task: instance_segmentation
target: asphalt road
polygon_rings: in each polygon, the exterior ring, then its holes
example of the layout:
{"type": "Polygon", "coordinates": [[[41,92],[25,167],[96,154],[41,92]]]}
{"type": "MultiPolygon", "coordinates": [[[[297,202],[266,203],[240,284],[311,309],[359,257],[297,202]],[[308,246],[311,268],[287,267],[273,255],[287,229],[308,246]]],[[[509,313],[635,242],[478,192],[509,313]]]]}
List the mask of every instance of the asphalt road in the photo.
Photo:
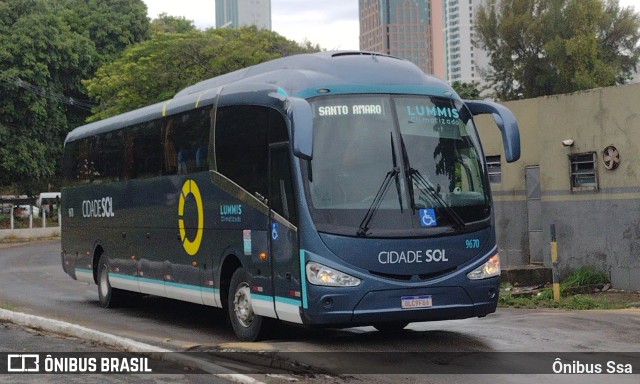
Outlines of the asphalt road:
{"type": "MultiPolygon", "coordinates": [[[[16,311],[58,319],[177,351],[191,350],[208,352],[239,348],[286,352],[330,352],[322,362],[317,354],[305,353],[295,354],[293,359],[317,367],[329,366],[344,357],[352,368],[353,374],[330,378],[335,382],[411,383],[470,382],[511,383],[567,382],[586,383],[590,382],[637,383],[640,370],[640,310],[579,311],[502,309],[487,318],[427,323],[414,323],[403,331],[390,334],[379,333],[371,327],[323,330],[281,325],[275,329],[271,339],[260,343],[238,343],[220,310],[158,298],[145,298],[135,307],[116,309],[102,309],[98,303],[96,286],[73,281],[62,270],[60,263],[60,246],[58,241],[43,241],[17,245],[0,244],[0,306],[16,311]],[[417,356],[428,359],[427,364],[455,366],[457,354],[463,352],[462,358],[489,356],[512,362],[515,366],[532,362],[516,352],[543,352],[533,356],[534,361],[540,357],[544,364],[549,364],[548,358],[558,355],[570,362],[574,355],[563,355],[559,352],[602,352],[597,359],[621,353],[633,363],[633,375],[493,375],[489,364],[487,375],[477,375],[478,368],[465,375],[424,375],[424,368],[409,368],[405,371],[398,367],[417,356]],[[373,373],[388,370],[394,375],[366,375],[369,368],[373,373]]],[[[327,376],[315,374],[293,378],[305,382],[326,382],[327,376]]],[[[278,382],[274,376],[261,376],[261,381],[278,382]]]]}
{"type": "MultiPolygon", "coordinates": [[[[15,383],[37,383],[41,384],[56,383],[108,384],[131,383],[161,384],[169,382],[179,384],[214,383],[223,384],[232,382],[204,373],[195,371],[173,363],[156,361],[151,363],[154,367],[154,373],[148,374],[132,374],[126,375],[104,374],[83,375],[75,374],[31,374],[17,373],[0,375],[0,382],[8,384],[15,383]],[[185,372],[184,374],[175,372],[185,372]]],[[[22,327],[8,323],[0,323],[0,354],[6,353],[10,354],[32,353],[38,351],[47,351],[47,353],[59,353],[55,356],[64,356],[64,354],[89,353],[95,353],[100,356],[107,356],[119,352],[106,346],[80,339],[51,333],[45,331],[22,327]]],[[[43,362],[39,361],[39,367],[43,368],[43,362]]],[[[6,364],[3,360],[0,364],[6,364]]]]}

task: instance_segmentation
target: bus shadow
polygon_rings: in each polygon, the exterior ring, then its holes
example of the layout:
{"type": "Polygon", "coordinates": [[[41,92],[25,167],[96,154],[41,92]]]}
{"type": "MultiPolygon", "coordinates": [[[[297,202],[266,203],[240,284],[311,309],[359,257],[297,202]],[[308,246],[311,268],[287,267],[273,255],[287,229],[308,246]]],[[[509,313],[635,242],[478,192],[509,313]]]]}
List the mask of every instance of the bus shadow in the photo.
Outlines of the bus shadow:
{"type": "MultiPolygon", "coordinates": [[[[233,340],[235,336],[228,322],[226,314],[222,309],[171,299],[153,296],[141,296],[133,299],[118,308],[108,309],[108,311],[126,318],[133,318],[137,320],[148,320],[150,324],[156,324],[213,334],[217,338],[233,340]]],[[[91,305],[100,307],[99,301],[91,301],[91,305]]]]}
{"type": "Polygon", "coordinates": [[[314,350],[334,351],[387,352],[397,351],[408,352],[463,352],[492,351],[491,346],[482,339],[470,333],[464,333],[438,329],[418,330],[409,326],[405,329],[391,332],[381,332],[372,327],[363,327],[339,329],[335,328],[316,328],[279,323],[274,326],[274,331],[268,339],[277,342],[303,342],[314,350]]]}
{"type": "MultiPolygon", "coordinates": [[[[267,324],[268,328],[260,341],[277,350],[303,349],[307,351],[370,351],[383,352],[387,351],[420,352],[464,352],[491,351],[492,349],[484,340],[471,333],[463,333],[440,329],[419,330],[411,325],[401,331],[381,332],[372,327],[340,328],[325,328],[297,325],[271,320],[267,324]]],[[[150,323],[186,329],[210,334],[221,343],[229,342],[234,343],[238,341],[232,330],[225,310],[176,300],[152,296],[142,296],[120,308],[108,310],[115,311],[124,316],[139,319],[148,319],[150,323]]],[[[95,300],[91,304],[99,307],[99,303],[95,300]]]]}
{"type": "Polygon", "coordinates": [[[242,343],[232,343],[211,348],[200,348],[196,350],[213,361],[233,361],[246,368],[258,372],[275,373],[286,372],[306,375],[402,374],[453,373],[471,369],[481,373],[480,362],[492,358],[491,347],[481,339],[471,334],[442,330],[421,330],[412,328],[391,332],[380,332],[371,327],[364,327],[341,329],[326,328],[322,329],[278,323],[271,331],[269,338],[260,343],[251,343],[247,346],[242,343]],[[260,347],[266,347],[259,352],[260,347]]]}

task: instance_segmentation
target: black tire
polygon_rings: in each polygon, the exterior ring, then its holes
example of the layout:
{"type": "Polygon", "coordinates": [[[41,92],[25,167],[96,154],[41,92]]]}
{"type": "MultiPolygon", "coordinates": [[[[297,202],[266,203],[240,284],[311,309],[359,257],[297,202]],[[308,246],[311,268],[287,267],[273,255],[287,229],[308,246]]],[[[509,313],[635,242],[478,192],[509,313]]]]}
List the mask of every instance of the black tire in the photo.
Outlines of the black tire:
{"type": "Polygon", "coordinates": [[[382,322],[374,324],[373,325],[374,328],[381,332],[394,332],[399,331],[403,329],[409,324],[408,322],[398,321],[393,321],[389,322],[382,322]]]}
{"type": "Polygon", "coordinates": [[[263,317],[255,314],[252,308],[249,282],[248,276],[243,268],[238,268],[233,274],[231,279],[227,304],[228,313],[232,327],[237,337],[242,341],[252,342],[258,340],[261,335],[263,322],[263,317]]]}
{"type": "Polygon", "coordinates": [[[115,308],[121,306],[125,300],[126,292],[112,287],[109,281],[108,273],[109,269],[107,256],[104,253],[100,258],[98,265],[97,278],[98,290],[100,305],[105,308],[115,308]]]}

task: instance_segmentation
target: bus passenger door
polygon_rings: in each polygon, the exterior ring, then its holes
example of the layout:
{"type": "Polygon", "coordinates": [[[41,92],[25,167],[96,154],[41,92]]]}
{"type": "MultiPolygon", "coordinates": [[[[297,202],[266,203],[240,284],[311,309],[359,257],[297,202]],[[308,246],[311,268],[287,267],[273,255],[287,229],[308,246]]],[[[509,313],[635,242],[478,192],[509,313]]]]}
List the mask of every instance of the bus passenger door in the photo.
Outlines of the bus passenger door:
{"type": "Polygon", "coordinates": [[[294,196],[288,143],[270,144],[270,194],[269,198],[270,210],[270,256],[273,282],[275,306],[276,313],[279,319],[291,322],[302,323],[300,308],[302,307],[302,290],[300,280],[300,262],[298,248],[297,213],[294,196]]]}

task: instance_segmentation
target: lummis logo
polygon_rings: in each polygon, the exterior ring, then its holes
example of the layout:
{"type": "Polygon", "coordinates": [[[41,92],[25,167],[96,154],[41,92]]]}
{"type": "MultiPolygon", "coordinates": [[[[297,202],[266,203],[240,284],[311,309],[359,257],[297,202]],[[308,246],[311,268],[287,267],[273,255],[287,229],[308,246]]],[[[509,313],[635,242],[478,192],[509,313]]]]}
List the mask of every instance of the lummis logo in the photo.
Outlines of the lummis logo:
{"type": "Polygon", "coordinates": [[[230,223],[238,223],[242,222],[242,218],[243,208],[241,204],[223,204],[219,206],[220,212],[220,221],[230,223]]]}
{"type": "Polygon", "coordinates": [[[422,117],[441,117],[454,118],[458,119],[460,117],[459,112],[457,109],[449,107],[442,107],[419,105],[413,106],[407,106],[407,113],[411,118],[411,116],[422,117]]]}

